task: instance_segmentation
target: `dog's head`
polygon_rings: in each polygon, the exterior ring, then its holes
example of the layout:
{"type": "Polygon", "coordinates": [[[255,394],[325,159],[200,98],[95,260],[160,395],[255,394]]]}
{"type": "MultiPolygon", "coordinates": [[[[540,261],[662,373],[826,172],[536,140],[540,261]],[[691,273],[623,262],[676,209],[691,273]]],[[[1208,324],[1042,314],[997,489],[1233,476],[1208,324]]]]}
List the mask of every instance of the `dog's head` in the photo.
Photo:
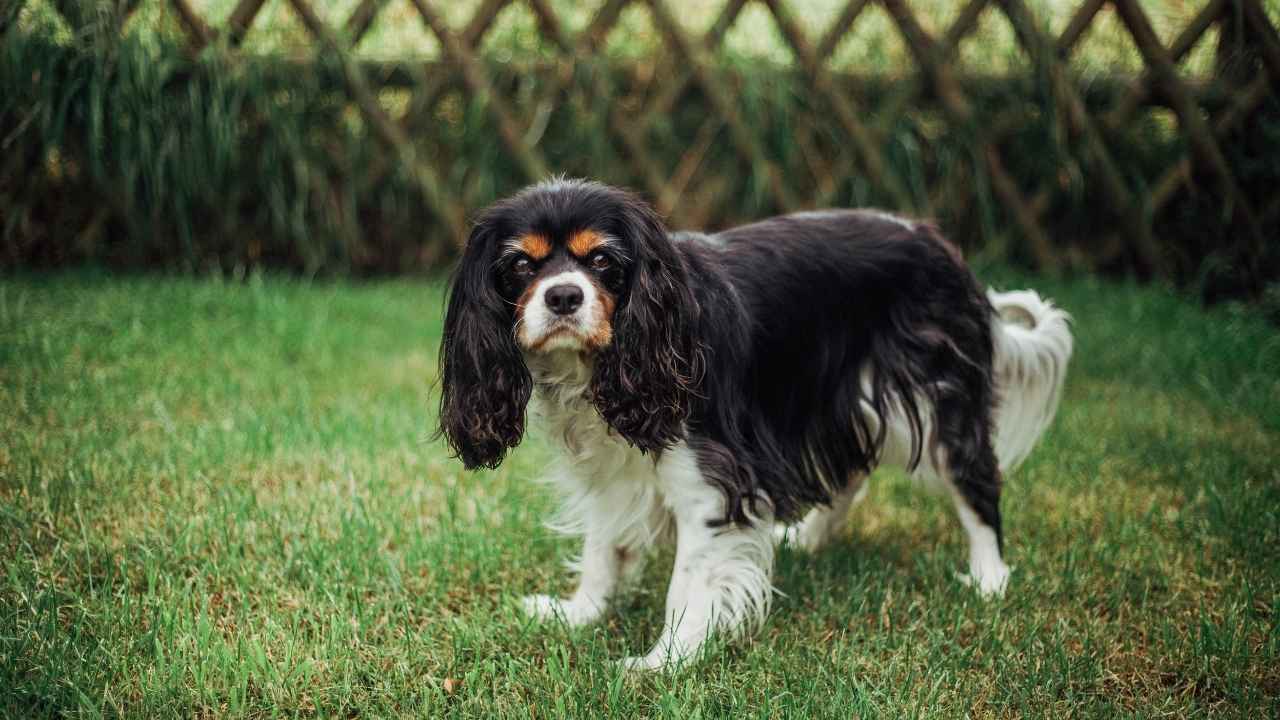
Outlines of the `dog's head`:
{"type": "Polygon", "coordinates": [[[441,430],[467,468],[499,466],[507,451],[522,440],[532,383],[527,357],[566,352],[591,368],[590,399],[611,428],[643,452],[668,448],[681,437],[701,359],[694,339],[695,307],[684,264],[653,208],[629,192],[592,182],[558,180],[535,185],[486,209],[474,224],[451,288],[441,350],[441,430]]]}

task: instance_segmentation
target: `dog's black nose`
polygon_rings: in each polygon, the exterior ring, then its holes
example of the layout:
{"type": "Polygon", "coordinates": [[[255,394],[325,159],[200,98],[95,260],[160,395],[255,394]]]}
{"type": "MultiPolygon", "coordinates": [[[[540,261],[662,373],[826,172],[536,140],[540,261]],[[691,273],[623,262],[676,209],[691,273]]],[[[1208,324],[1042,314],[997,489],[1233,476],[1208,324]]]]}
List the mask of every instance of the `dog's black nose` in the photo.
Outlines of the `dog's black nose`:
{"type": "Polygon", "coordinates": [[[545,293],[545,303],[554,314],[561,315],[568,315],[577,310],[582,304],[584,298],[582,290],[577,284],[559,284],[548,289],[545,293]]]}

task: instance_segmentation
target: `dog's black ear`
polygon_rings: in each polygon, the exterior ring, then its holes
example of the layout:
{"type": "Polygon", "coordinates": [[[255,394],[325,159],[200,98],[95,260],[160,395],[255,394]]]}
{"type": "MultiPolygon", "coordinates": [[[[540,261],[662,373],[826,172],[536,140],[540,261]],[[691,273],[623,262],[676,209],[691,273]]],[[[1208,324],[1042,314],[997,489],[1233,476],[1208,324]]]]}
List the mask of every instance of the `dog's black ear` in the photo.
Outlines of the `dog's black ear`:
{"type": "Polygon", "coordinates": [[[661,451],[680,441],[703,370],[702,350],[696,341],[696,305],[689,286],[688,273],[660,218],[646,203],[628,194],[625,198],[617,232],[631,248],[633,260],[627,289],[613,317],[613,341],[596,356],[591,386],[592,401],[609,426],[642,452],[661,451]]]}
{"type": "Polygon", "coordinates": [[[483,467],[496,468],[503,460],[507,450],[520,443],[525,429],[526,409],[532,389],[531,376],[514,339],[512,306],[498,293],[492,258],[496,244],[494,222],[487,214],[480,218],[470,234],[462,259],[452,279],[440,352],[440,376],[442,380],[440,411],[440,431],[468,470],[483,467]]]}

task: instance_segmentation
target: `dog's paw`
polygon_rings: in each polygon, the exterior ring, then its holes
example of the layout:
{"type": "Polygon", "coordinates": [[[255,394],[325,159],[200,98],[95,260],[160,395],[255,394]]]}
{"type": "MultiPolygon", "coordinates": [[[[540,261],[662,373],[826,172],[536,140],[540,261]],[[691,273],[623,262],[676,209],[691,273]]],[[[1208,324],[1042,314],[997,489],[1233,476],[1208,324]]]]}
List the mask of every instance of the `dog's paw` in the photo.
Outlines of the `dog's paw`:
{"type": "Polygon", "coordinates": [[[1011,569],[1002,564],[997,566],[983,568],[981,572],[961,573],[957,572],[956,577],[962,584],[975,589],[983,599],[994,599],[1002,597],[1007,587],[1011,569]]]}
{"type": "Polygon", "coordinates": [[[524,612],[528,615],[541,621],[559,620],[572,627],[588,624],[599,618],[603,610],[593,604],[576,602],[541,594],[524,596],[521,602],[524,612]]]}
{"type": "Polygon", "coordinates": [[[655,670],[661,667],[661,664],[656,664],[648,658],[650,656],[633,656],[624,658],[618,662],[619,668],[626,672],[646,672],[655,670]]]}
{"type": "Polygon", "coordinates": [[[617,662],[618,666],[625,672],[634,673],[653,672],[668,669],[674,666],[662,653],[652,652],[647,655],[627,657],[617,662]]]}
{"type": "Polygon", "coordinates": [[[794,550],[806,553],[815,553],[825,545],[828,539],[825,535],[815,532],[808,522],[802,522],[792,525],[777,524],[774,528],[774,536],[775,544],[779,546],[785,545],[794,550]]]}

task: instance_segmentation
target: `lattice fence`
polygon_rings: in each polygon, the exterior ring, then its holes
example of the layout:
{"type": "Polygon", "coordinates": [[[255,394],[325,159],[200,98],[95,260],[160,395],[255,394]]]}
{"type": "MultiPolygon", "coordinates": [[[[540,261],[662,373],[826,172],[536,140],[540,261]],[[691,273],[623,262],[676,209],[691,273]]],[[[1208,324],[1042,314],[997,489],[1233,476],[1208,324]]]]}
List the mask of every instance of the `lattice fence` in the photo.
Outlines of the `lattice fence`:
{"type": "MultiPolygon", "coordinates": [[[[372,190],[393,173],[408,178],[436,225],[422,238],[462,242],[468,213],[497,195],[560,171],[635,185],[679,227],[707,227],[773,212],[863,202],[942,219],[969,246],[997,234],[1021,257],[1040,266],[1125,267],[1163,276],[1195,274],[1200,253],[1218,252],[1255,286],[1271,277],[1280,198],[1271,180],[1280,175],[1280,152],[1265,142],[1277,138],[1280,39],[1260,0],[1208,0],[1182,31],[1163,43],[1138,0],[1084,0],[1057,34],[1022,0],[966,0],[948,27],[931,33],[907,0],[851,0],[820,35],[810,34],[785,0],[727,0],[703,35],[691,34],[680,20],[677,0],[604,0],[584,28],[573,33],[547,0],[482,0],[463,26],[447,22],[438,0],[409,0],[417,19],[439,43],[440,59],[427,63],[368,61],[355,52],[388,4],[387,0],[361,0],[341,23],[316,10],[317,0],[286,0],[335,77],[334,82],[383,153],[359,184],[372,190]],[[744,79],[753,69],[726,62],[720,46],[749,2],[766,8],[795,62],[773,70],[772,95],[755,95],[744,79]],[[830,66],[834,50],[874,6],[889,16],[915,66],[861,73],[830,66]],[[1143,60],[1140,75],[1083,78],[1071,68],[1071,55],[1102,12],[1117,17],[1143,60]],[[979,25],[993,17],[1012,28],[1026,67],[994,84],[957,72],[954,59],[979,25]],[[552,54],[524,65],[494,62],[480,49],[500,12],[513,3],[526,4],[552,54]],[[603,45],[628,7],[648,13],[659,37],[652,58],[617,63],[603,56],[603,45]],[[487,174],[438,131],[447,122],[479,124],[497,146],[489,157],[505,171],[487,174]],[[1212,77],[1188,75],[1178,63],[1210,33],[1217,35],[1217,66],[1212,77]],[[1193,231],[1217,237],[1177,241],[1189,205],[1202,209],[1193,231]],[[1163,138],[1160,152],[1134,152],[1136,128],[1163,138]],[[772,101],[789,104],[784,112],[747,110],[772,101]],[[591,139],[562,136],[566,126],[591,139]]],[[[190,54],[236,54],[267,0],[239,0],[224,22],[214,27],[186,0],[163,0],[184,31],[190,54]]],[[[126,21],[138,2],[118,2],[120,19],[126,21]]]]}

